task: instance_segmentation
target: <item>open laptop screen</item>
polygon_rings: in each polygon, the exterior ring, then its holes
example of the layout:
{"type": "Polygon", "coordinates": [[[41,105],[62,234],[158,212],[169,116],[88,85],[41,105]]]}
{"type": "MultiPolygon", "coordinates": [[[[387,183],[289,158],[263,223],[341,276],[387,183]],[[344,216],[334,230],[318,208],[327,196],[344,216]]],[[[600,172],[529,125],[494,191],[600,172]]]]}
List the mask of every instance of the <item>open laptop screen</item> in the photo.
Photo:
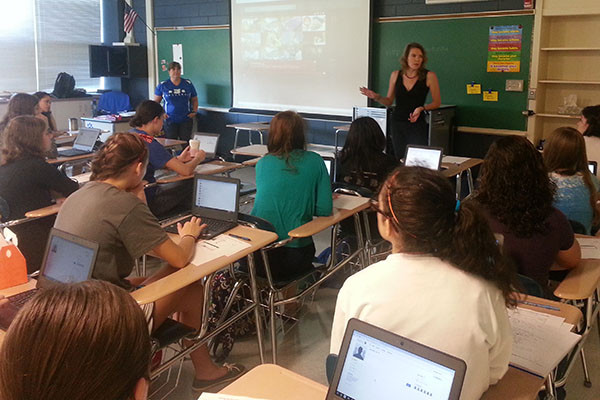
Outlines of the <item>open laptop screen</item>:
{"type": "Polygon", "coordinates": [[[418,166],[428,168],[434,170],[439,170],[441,163],[443,149],[439,148],[412,146],[407,146],[404,166],[418,166]]]}
{"type": "Polygon", "coordinates": [[[81,128],[79,133],[74,143],[73,148],[80,150],[91,150],[93,147],[99,135],[99,130],[93,129],[81,128]]]}
{"type": "Polygon", "coordinates": [[[210,179],[206,179],[198,176],[196,180],[195,207],[207,208],[231,212],[237,212],[236,204],[237,200],[238,185],[233,182],[221,181],[210,179]]]}
{"type": "Polygon", "coordinates": [[[204,151],[208,156],[214,157],[217,147],[219,136],[218,134],[208,135],[210,134],[195,134],[194,139],[200,141],[199,149],[204,151]]]}
{"type": "Polygon", "coordinates": [[[62,236],[56,235],[54,231],[50,237],[45,261],[42,273],[43,278],[55,283],[72,283],[85,281],[89,279],[94,265],[97,248],[87,246],[82,243],[78,243],[62,236]]]}
{"type": "Polygon", "coordinates": [[[349,347],[336,391],[336,395],[343,399],[351,399],[355,400],[370,399],[449,399],[454,377],[456,371],[355,330],[352,335],[349,347]]]}

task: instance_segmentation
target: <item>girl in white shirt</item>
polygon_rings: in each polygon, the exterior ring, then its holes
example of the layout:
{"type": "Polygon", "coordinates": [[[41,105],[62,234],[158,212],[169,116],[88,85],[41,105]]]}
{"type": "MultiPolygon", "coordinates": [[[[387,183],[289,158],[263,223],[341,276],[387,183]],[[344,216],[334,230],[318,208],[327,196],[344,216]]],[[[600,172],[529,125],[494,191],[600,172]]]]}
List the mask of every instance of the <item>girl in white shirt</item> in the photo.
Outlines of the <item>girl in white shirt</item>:
{"type": "Polygon", "coordinates": [[[511,264],[503,258],[488,224],[475,205],[469,202],[462,204],[455,199],[455,193],[447,179],[437,172],[417,167],[400,167],[389,177],[379,193],[378,204],[373,206],[378,212],[378,225],[381,236],[392,244],[392,253],[386,260],[376,263],[348,278],[338,295],[332,331],[331,353],[338,353],[348,320],[354,317],[455,356],[467,362],[467,371],[461,395],[462,400],[479,399],[489,385],[497,382],[507,370],[512,346],[512,335],[506,308],[515,304],[512,294],[514,274],[511,264]]]}

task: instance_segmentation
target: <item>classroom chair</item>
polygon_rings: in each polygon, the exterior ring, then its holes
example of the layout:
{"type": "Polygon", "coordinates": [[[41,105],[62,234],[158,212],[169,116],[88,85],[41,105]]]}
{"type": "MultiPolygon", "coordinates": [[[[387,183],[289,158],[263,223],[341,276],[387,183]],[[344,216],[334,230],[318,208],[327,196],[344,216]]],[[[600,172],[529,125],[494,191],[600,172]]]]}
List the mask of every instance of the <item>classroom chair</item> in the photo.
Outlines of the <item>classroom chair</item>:
{"type": "MultiPolygon", "coordinates": [[[[363,267],[365,263],[365,246],[363,237],[360,217],[357,212],[354,216],[358,247],[355,251],[343,260],[336,264],[336,257],[331,257],[326,265],[318,266],[312,270],[286,281],[274,281],[268,256],[269,251],[283,246],[301,237],[309,237],[327,228],[331,225],[322,226],[315,231],[307,231],[306,234],[296,235],[294,231],[303,232],[305,225],[292,230],[288,238],[280,240],[262,248],[261,252],[265,273],[266,304],[264,306],[269,317],[269,326],[272,354],[272,363],[277,364],[277,340],[276,317],[290,319],[281,312],[276,312],[276,308],[301,301],[307,296],[314,294],[321,284],[358,257],[360,257],[363,267]],[[295,295],[288,295],[292,289],[297,291],[295,295]]],[[[274,229],[269,222],[252,216],[245,215],[239,218],[258,228],[268,230],[269,225],[274,229]]],[[[334,223],[331,233],[331,249],[333,256],[336,252],[338,223],[334,223]]]]}

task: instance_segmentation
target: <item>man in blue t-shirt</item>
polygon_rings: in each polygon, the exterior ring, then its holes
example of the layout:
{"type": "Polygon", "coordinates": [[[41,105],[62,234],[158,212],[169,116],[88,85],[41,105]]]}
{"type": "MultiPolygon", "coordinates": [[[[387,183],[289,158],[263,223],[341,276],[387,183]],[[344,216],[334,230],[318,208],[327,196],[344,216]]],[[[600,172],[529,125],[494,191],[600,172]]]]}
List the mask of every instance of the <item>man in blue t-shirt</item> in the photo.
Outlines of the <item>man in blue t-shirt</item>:
{"type": "Polygon", "coordinates": [[[196,115],[198,104],[197,92],[190,80],[181,78],[181,65],[177,62],[170,62],[168,71],[170,79],[162,82],[156,87],[154,100],[160,103],[163,99],[167,118],[164,124],[164,129],[166,137],[172,139],[179,139],[187,141],[190,139],[193,125],[193,119],[196,115]]]}

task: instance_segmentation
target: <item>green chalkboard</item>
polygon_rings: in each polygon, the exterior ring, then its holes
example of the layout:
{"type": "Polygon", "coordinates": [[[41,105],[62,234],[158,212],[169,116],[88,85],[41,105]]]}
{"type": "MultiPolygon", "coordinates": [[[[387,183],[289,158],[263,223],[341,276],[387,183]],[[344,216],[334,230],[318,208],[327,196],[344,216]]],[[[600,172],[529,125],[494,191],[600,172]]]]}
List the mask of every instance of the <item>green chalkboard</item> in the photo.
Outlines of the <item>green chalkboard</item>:
{"type": "Polygon", "coordinates": [[[375,24],[373,31],[371,71],[373,89],[385,95],[388,89],[390,73],[399,68],[399,60],[406,44],[414,41],[422,44],[426,48],[428,59],[427,68],[435,72],[440,82],[442,103],[457,105],[457,125],[475,127],[518,130],[526,130],[526,118],[520,113],[527,108],[527,90],[533,21],[532,15],[486,18],[469,18],[390,22],[375,24]],[[489,27],[499,25],[523,25],[522,40],[521,67],[519,73],[486,73],[487,66],[489,27]],[[482,85],[482,90],[490,89],[499,91],[499,102],[484,102],[481,95],[466,95],[466,85],[473,81],[482,85]],[[505,92],[506,79],[520,79],[524,81],[524,92],[505,92]]]}
{"type": "Polygon", "coordinates": [[[182,44],[183,52],[183,77],[191,80],[197,91],[200,106],[230,108],[232,103],[231,97],[230,46],[229,29],[215,29],[187,30],[159,31],[157,37],[159,81],[163,81],[169,78],[167,71],[162,69],[165,62],[167,64],[173,60],[172,44],[182,44]]]}

